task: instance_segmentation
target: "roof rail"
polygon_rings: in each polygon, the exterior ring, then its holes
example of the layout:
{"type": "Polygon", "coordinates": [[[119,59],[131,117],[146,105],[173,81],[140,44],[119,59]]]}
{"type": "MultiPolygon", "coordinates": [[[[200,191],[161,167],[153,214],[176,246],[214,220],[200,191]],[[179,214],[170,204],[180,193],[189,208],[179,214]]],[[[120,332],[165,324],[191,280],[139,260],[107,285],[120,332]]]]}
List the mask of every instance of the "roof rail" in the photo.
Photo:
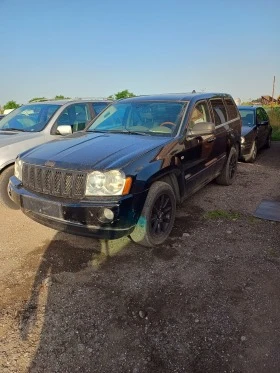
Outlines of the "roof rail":
{"type": "Polygon", "coordinates": [[[112,101],[114,100],[104,97],[74,97],[76,98],[72,98],[72,100],[89,100],[104,101],[104,100],[108,101],[112,101]]]}

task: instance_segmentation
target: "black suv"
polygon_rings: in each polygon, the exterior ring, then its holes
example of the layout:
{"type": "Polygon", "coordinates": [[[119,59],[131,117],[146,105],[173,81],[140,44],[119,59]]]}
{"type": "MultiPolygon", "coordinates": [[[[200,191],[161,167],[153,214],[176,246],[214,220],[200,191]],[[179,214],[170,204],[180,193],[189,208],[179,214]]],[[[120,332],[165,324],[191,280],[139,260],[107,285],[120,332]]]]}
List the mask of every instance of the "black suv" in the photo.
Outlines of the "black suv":
{"type": "Polygon", "coordinates": [[[9,185],[9,193],[14,202],[20,206],[25,214],[36,221],[52,228],[70,233],[106,239],[112,239],[128,235],[135,241],[145,246],[159,245],[165,241],[171,232],[175,218],[176,205],[200,188],[215,178],[219,184],[229,185],[235,179],[240,145],[241,123],[240,115],[232,98],[229,94],[207,93],[199,94],[195,93],[142,96],[121,100],[110,105],[82,131],[23,153],[17,158],[15,166],[15,176],[11,177],[9,185]]]}

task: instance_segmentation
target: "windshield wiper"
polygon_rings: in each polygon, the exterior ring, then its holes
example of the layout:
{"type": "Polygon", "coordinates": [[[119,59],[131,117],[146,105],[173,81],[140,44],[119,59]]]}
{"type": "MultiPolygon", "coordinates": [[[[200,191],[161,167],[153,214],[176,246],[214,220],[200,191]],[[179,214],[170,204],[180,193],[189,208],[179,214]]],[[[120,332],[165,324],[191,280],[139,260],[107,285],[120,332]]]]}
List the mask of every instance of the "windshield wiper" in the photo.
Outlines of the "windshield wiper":
{"type": "Polygon", "coordinates": [[[27,132],[23,129],[13,128],[8,127],[10,128],[2,128],[1,131],[12,131],[27,132]]]}
{"type": "Polygon", "coordinates": [[[90,130],[86,132],[95,132],[106,133],[110,133],[127,134],[138,135],[147,136],[145,135],[151,136],[150,134],[146,132],[136,131],[131,131],[126,129],[122,130],[116,130],[113,129],[109,130],[90,130]]]}
{"type": "Polygon", "coordinates": [[[115,133],[128,134],[143,135],[141,136],[149,135],[149,136],[151,135],[145,132],[137,131],[131,131],[126,129],[122,130],[113,130],[113,129],[106,132],[115,133]]]}
{"type": "Polygon", "coordinates": [[[93,132],[100,133],[106,133],[109,131],[103,130],[88,130],[85,132],[95,133],[93,132]]]}
{"type": "Polygon", "coordinates": [[[150,136],[152,135],[146,132],[136,131],[127,131],[127,133],[132,134],[140,135],[145,136],[150,136]]]}

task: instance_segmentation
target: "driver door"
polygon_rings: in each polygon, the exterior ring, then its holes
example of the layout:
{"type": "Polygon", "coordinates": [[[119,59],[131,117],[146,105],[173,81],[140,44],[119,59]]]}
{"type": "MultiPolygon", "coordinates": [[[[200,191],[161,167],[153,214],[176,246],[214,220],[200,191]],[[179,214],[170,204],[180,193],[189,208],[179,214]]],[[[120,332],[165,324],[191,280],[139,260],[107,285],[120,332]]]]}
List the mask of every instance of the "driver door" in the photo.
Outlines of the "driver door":
{"type": "Polygon", "coordinates": [[[213,152],[213,147],[215,140],[215,134],[203,135],[192,135],[192,131],[198,123],[205,122],[211,122],[211,117],[207,101],[199,101],[193,108],[188,120],[186,138],[184,144],[184,149],[179,155],[184,174],[186,195],[189,195],[207,183],[211,177],[211,165],[216,162],[213,152]]]}

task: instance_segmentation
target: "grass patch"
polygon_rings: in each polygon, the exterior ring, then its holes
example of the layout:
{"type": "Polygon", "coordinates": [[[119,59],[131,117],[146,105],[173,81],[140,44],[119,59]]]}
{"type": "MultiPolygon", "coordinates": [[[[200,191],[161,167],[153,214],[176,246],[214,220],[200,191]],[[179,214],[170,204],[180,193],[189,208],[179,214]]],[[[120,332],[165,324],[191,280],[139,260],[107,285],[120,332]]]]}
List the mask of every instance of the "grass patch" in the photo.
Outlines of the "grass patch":
{"type": "Polygon", "coordinates": [[[280,126],[273,125],[272,128],[272,140],[275,141],[280,141],[280,126]]]}
{"type": "Polygon", "coordinates": [[[279,252],[274,249],[270,248],[269,250],[268,248],[267,254],[272,257],[277,258],[279,258],[280,254],[279,256],[279,252]]]}
{"type": "Polygon", "coordinates": [[[203,216],[206,219],[213,220],[220,219],[233,220],[237,220],[239,217],[240,219],[240,213],[236,212],[231,212],[223,210],[213,210],[205,213],[203,216]]]}
{"type": "Polygon", "coordinates": [[[254,224],[260,223],[258,222],[261,221],[257,218],[253,216],[248,216],[248,219],[249,223],[254,224]]]}

